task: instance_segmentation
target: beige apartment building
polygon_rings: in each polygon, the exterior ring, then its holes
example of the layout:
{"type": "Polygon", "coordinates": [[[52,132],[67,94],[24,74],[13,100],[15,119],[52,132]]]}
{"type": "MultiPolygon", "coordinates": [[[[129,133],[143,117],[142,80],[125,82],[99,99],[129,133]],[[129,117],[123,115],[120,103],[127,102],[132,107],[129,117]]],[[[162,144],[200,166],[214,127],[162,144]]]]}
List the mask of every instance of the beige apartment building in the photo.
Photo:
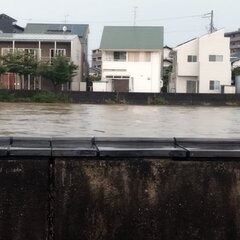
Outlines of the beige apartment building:
{"type": "MultiPolygon", "coordinates": [[[[26,34],[0,34],[0,51],[1,55],[5,55],[17,51],[23,51],[36,56],[39,61],[50,62],[56,55],[60,55],[68,57],[72,61],[78,66],[77,74],[75,75],[71,84],[62,86],[62,89],[65,90],[85,91],[86,89],[85,84],[82,80],[82,66],[81,51],[82,51],[79,37],[76,35],[52,34],[47,35],[45,34],[26,34]]],[[[13,73],[7,73],[2,76],[1,83],[2,87],[9,89],[40,90],[42,89],[47,90],[51,90],[53,87],[50,81],[38,77],[29,76],[25,79],[21,79],[13,73]]]]}
{"type": "MultiPolygon", "coordinates": [[[[86,91],[86,81],[88,74],[88,63],[87,59],[89,26],[86,24],[53,24],[31,23],[26,26],[23,33],[0,32],[0,55],[3,55],[17,51],[23,51],[36,56],[39,61],[49,61],[58,55],[67,56],[78,68],[77,72],[70,84],[62,86],[62,90],[82,91],[86,91]]],[[[38,77],[29,76],[24,79],[20,79],[16,74],[8,73],[1,76],[0,88],[34,90],[40,89],[45,90],[51,90],[53,87],[49,80],[38,77]]],[[[6,27],[5,22],[3,27],[6,27]]]]}

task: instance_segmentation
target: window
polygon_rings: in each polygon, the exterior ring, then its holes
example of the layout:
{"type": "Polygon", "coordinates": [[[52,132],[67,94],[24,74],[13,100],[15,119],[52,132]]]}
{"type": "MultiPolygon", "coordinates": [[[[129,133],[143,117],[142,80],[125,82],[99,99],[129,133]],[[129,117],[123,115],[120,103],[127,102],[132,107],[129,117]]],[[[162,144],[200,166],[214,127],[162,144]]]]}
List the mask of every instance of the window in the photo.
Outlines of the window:
{"type": "Polygon", "coordinates": [[[188,55],[187,57],[187,61],[190,62],[197,62],[197,56],[195,55],[188,55]]]}
{"type": "Polygon", "coordinates": [[[58,56],[65,56],[66,54],[66,49],[50,49],[50,57],[52,58],[58,56]]]}
{"type": "MultiPolygon", "coordinates": [[[[38,50],[37,48],[15,48],[14,51],[17,53],[23,53],[29,55],[37,56],[38,50]]],[[[13,49],[14,48],[2,48],[2,55],[13,54],[13,49]]]]}
{"type": "Polygon", "coordinates": [[[150,62],[151,60],[151,52],[129,52],[128,55],[128,61],[133,62],[150,62]]]}
{"type": "Polygon", "coordinates": [[[212,90],[220,90],[220,81],[217,81],[211,80],[209,85],[209,89],[212,90]]]}
{"type": "Polygon", "coordinates": [[[126,52],[113,52],[114,60],[115,61],[126,61],[126,52]]]}
{"type": "Polygon", "coordinates": [[[23,53],[29,55],[37,56],[37,53],[38,49],[34,48],[16,48],[16,51],[20,53],[23,53]]]}
{"type": "Polygon", "coordinates": [[[13,48],[2,48],[2,54],[3,56],[6,55],[14,53],[13,52],[13,48]]]}
{"type": "Polygon", "coordinates": [[[223,55],[209,55],[209,61],[212,62],[223,62],[223,55]]]}
{"type": "Polygon", "coordinates": [[[129,52],[128,55],[128,61],[133,62],[139,62],[139,60],[140,56],[138,55],[140,55],[139,52],[129,52]]]}

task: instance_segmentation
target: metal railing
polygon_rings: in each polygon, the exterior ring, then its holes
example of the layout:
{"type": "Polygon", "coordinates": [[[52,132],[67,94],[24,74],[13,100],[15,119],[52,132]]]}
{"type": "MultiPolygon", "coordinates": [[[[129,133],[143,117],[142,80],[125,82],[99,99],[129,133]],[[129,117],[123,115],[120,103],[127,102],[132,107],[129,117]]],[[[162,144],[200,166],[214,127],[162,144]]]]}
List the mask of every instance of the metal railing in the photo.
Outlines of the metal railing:
{"type": "Polygon", "coordinates": [[[208,139],[186,138],[108,138],[104,137],[80,138],[65,138],[57,137],[53,138],[35,137],[0,137],[0,157],[18,157],[25,156],[40,157],[38,156],[47,157],[101,157],[151,157],[162,158],[195,159],[205,158],[212,159],[216,158],[235,159],[240,159],[240,139],[208,139]]]}

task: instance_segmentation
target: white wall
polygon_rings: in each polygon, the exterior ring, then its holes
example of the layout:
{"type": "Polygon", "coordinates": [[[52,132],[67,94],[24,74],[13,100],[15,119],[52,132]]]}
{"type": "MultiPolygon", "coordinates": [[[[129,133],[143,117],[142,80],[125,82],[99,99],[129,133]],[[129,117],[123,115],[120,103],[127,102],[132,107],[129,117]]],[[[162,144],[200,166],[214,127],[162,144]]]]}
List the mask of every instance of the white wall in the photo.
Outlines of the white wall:
{"type": "Polygon", "coordinates": [[[76,91],[83,91],[83,87],[82,89],[80,82],[82,81],[82,60],[81,56],[82,48],[80,40],[77,36],[76,38],[73,39],[71,43],[71,62],[72,60],[74,64],[78,66],[78,68],[76,76],[74,76],[71,85],[71,90],[76,91]]]}
{"type": "Polygon", "coordinates": [[[111,60],[113,55],[107,53],[103,51],[102,74],[102,81],[111,81],[106,78],[107,75],[114,76],[130,76],[129,85],[129,92],[160,92],[161,69],[162,67],[162,52],[151,52],[151,62],[132,62],[128,61],[128,57],[125,62],[115,61],[111,60]]]}
{"type": "Polygon", "coordinates": [[[187,89],[187,81],[198,81],[198,77],[190,76],[186,76],[188,77],[178,77],[178,80],[176,86],[176,92],[179,93],[186,93],[187,89]]]}
{"type": "Polygon", "coordinates": [[[211,80],[220,81],[220,85],[231,85],[231,74],[230,51],[230,39],[223,36],[225,31],[221,30],[212,34],[208,34],[199,39],[199,59],[200,63],[199,80],[199,92],[204,93],[220,93],[221,89],[217,90],[219,91],[209,89],[209,84],[211,80]],[[223,55],[223,62],[209,62],[209,55],[223,55]]]}
{"type": "Polygon", "coordinates": [[[96,92],[110,92],[112,88],[112,84],[111,81],[107,82],[101,81],[97,82],[93,82],[93,91],[96,92]]]}
{"type": "Polygon", "coordinates": [[[236,92],[236,87],[234,86],[224,86],[224,93],[229,94],[235,94],[236,92]]]}
{"type": "MultiPolygon", "coordinates": [[[[186,92],[186,80],[199,80],[199,93],[221,93],[221,88],[218,90],[209,90],[210,80],[216,81],[220,81],[220,85],[231,85],[231,75],[230,52],[230,39],[225,37],[224,36],[224,30],[220,30],[216,32],[211,34],[207,34],[197,39],[191,41],[179,46],[174,49],[177,53],[176,78],[176,92],[186,92]],[[223,55],[223,62],[209,62],[209,55],[223,55]],[[187,55],[197,55],[197,62],[195,63],[187,61],[187,55]]],[[[173,79],[171,84],[173,84],[175,80],[173,79]]]]}
{"type": "Polygon", "coordinates": [[[199,74],[199,65],[198,60],[197,58],[197,62],[189,62],[187,61],[188,57],[188,55],[196,55],[198,59],[198,41],[197,39],[185,44],[181,45],[181,46],[176,48],[175,50],[177,51],[177,63],[178,75],[181,76],[198,76],[199,74]]]}

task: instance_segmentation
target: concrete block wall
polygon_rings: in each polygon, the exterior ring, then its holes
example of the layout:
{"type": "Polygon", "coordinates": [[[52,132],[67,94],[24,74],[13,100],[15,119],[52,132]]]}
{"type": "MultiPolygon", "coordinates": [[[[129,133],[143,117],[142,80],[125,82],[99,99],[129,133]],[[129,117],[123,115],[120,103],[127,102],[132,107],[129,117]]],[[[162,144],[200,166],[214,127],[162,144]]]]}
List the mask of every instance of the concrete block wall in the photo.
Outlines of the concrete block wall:
{"type": "Polygon", "coordinates": [[[216,240],[223,239],[236,240],[240,238],[240,140],[224,139],[150,139],[140,138],[136,139],[126,138],[10,138],[0,138],[0,239],[10,240],[36,239],[40,240],[53,239],[65,240],[86,239],[142,239],[189,239],[216,240]]]}

